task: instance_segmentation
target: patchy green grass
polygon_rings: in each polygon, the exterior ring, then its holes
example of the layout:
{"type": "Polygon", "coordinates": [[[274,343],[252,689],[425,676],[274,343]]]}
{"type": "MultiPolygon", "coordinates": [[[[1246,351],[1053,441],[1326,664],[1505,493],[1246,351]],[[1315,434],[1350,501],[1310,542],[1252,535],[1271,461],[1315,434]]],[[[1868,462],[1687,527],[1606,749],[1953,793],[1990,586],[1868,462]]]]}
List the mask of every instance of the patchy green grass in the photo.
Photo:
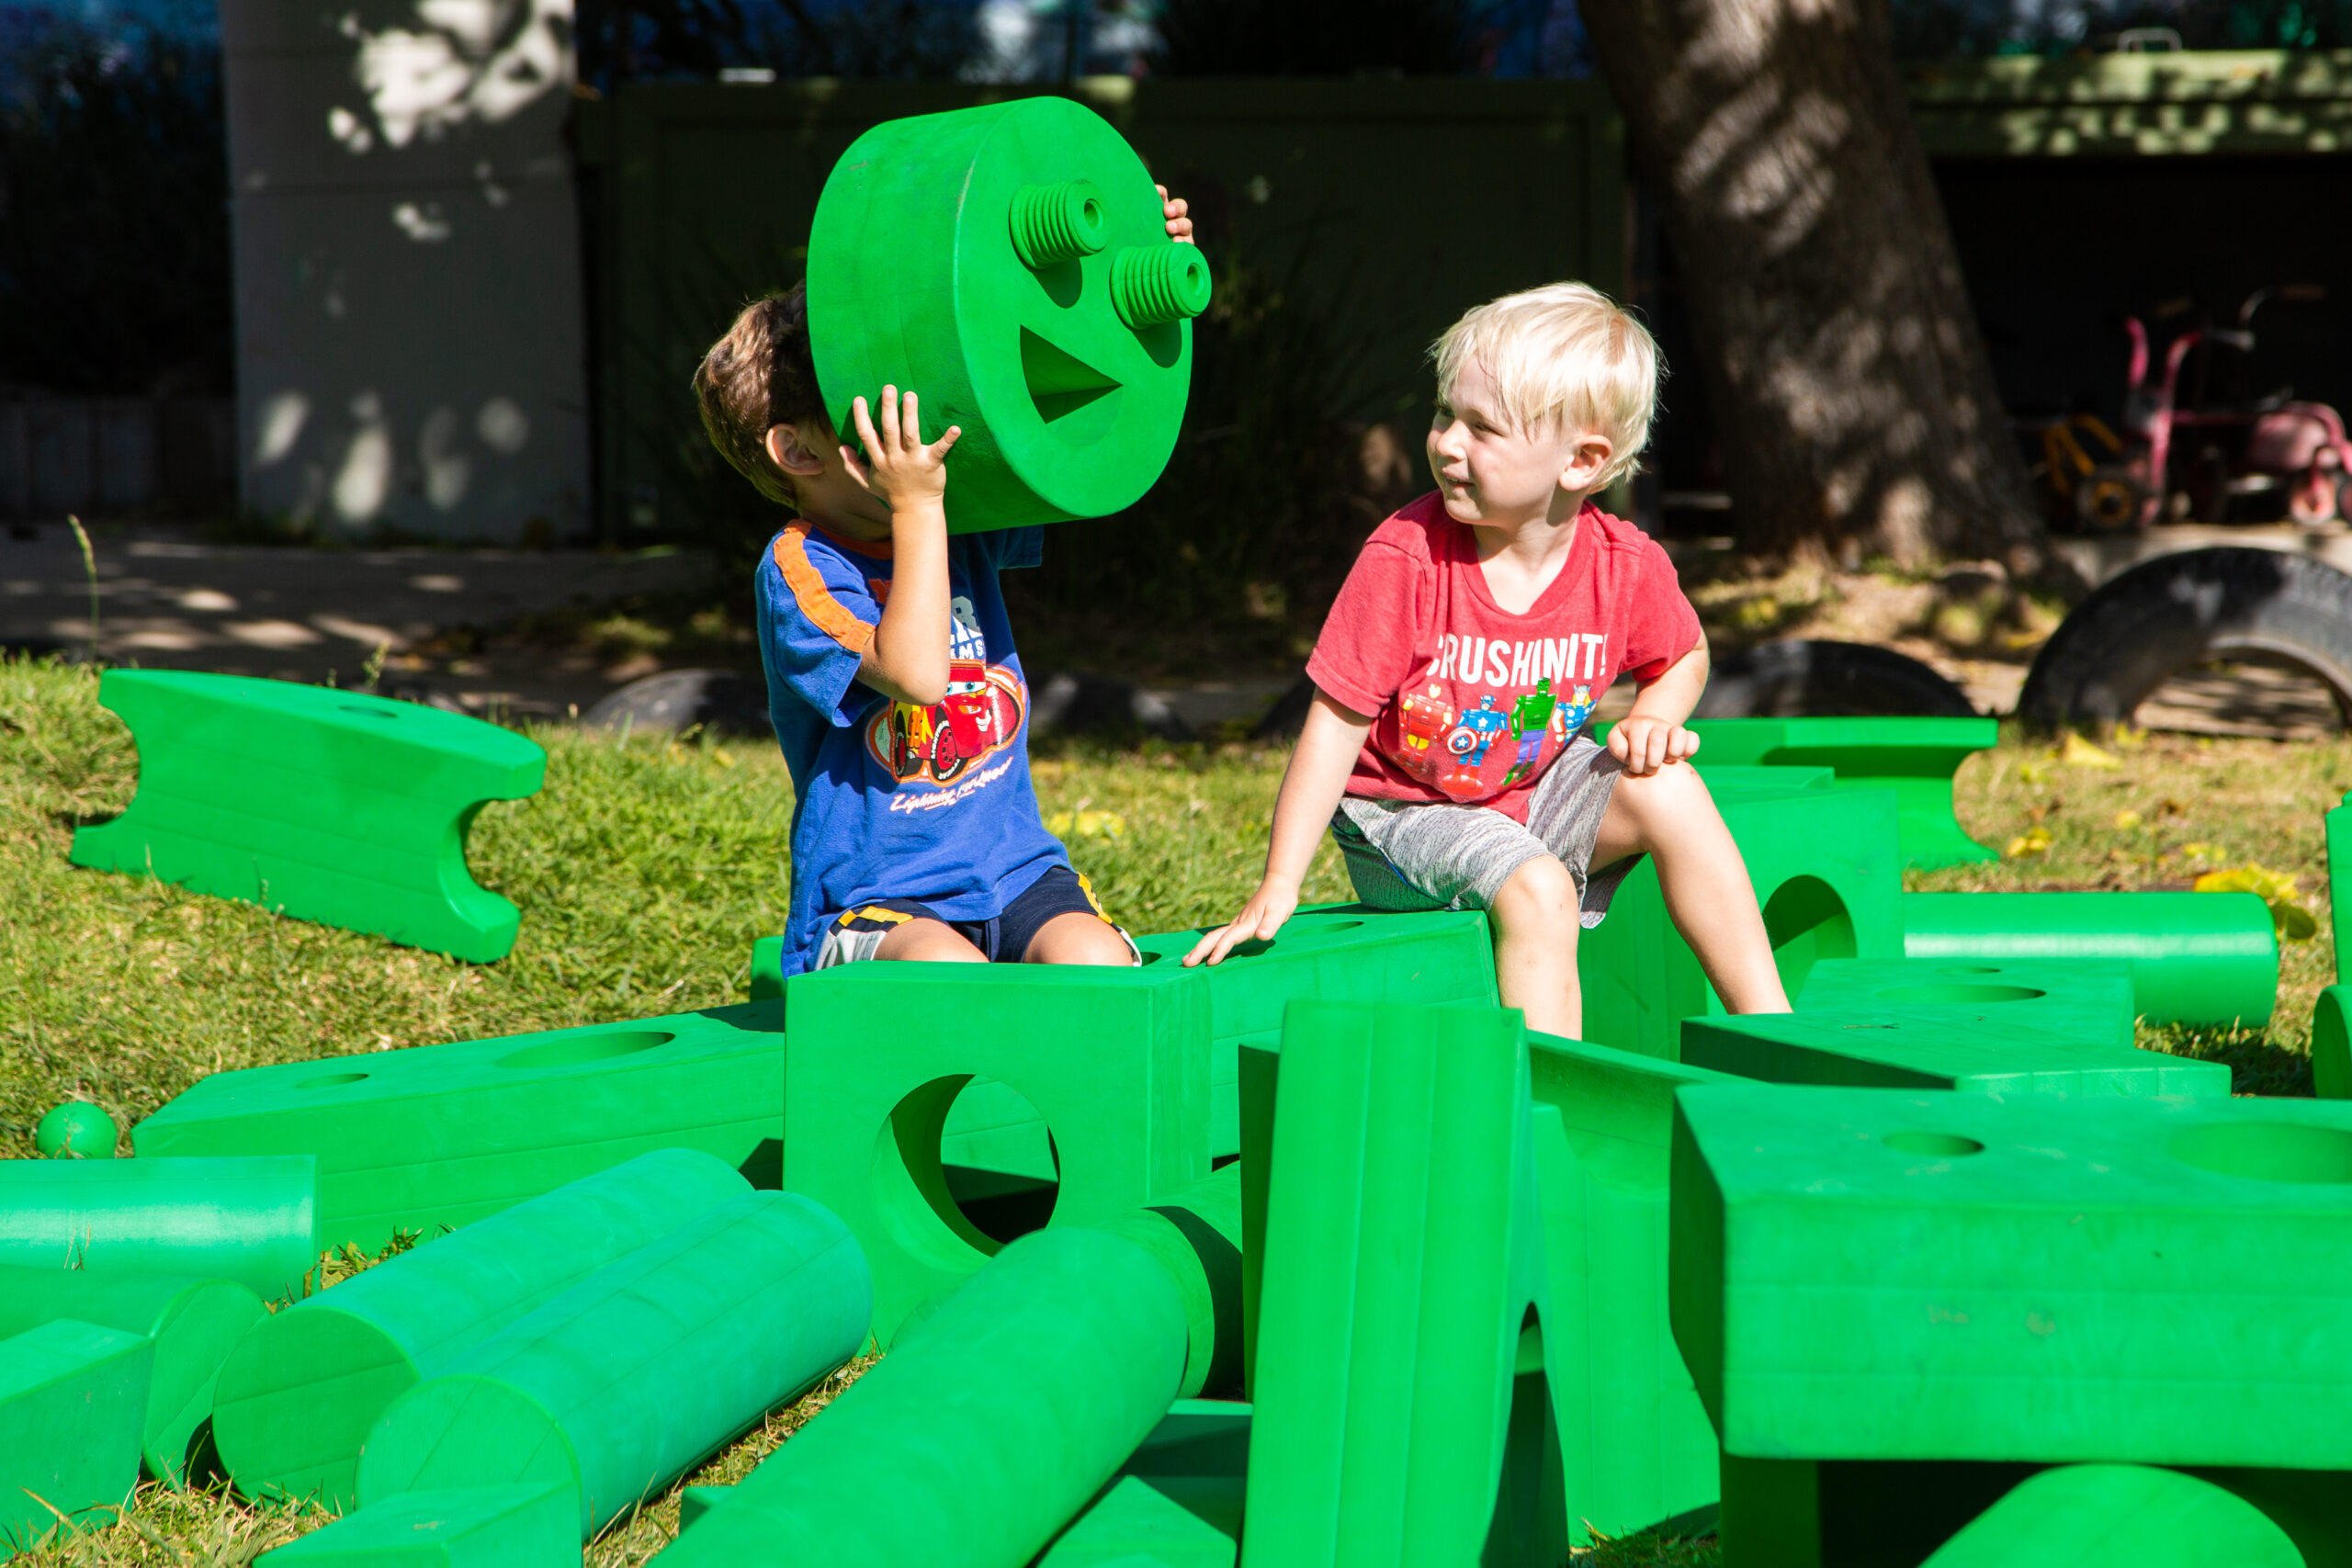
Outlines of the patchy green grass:
{"type": "MultiPolygon", "coordinates": [[[[136,779],[133,748],[82,670],[0,661],[0,1156],[29,1156],[34,1122],[60,1099],[90,1098],[128,1126],[209,1071],[640,1017],[741,999],[752,940],[781,928],[787,881],[788,779],[773,748],[734,741],[603,739],[557,728],[533,732],[551,753],[548,786],[533,800],[491,807],[476,824],[471,858],[477,875],[526,910],[515,953],[497,965],[469,965],[130,877],[75,871],[64,861],[74,823],[121,810],[136,779]]],[[[2320,934],[2286,949],[2279,1013],[2264,1032],[2150,1032],[2145,1043],[2232,1061],[2243,1092],[2309,1093],[2307,1024],[2315,990],[2332,979],[2320,813],[2352,786],[2352,745],[2149,739],[2114,750],[2115,768],[2070,765],[2054,748],[2014,736],[1962,769],[1955,794],[1962,825],[1996,849],[2041,829],[2047,847],[1989,865],[1912,876],[1914,887],[2183,886],[2201,872],[2256,863],[2297,877],[2320,934]]],[[[1138,931],[1181,929],[1223,919],[1255,885],[1283,753],[1235,747],[1114,753],[1072,745],[1038,757],[1041,802],[1116,917],[1138,931]]],[[[326,1521],[322,1513],[248,1505],[219,1487],[179,1495],[145,1485],[119,1524],[55,1536],[22,1560],[29,1564],[237,1564],[326,1521]]],[[[713,1459],[688,1483],[736,1481],[864,1369],[858,1362],[713,1459]]],[[[676,1532],[675,1489],[611,1528],[586,1553],[594,1568],[634,1568],[676,1532]]],[[[1695,1568],[1719,1561],[1714,1542],[1633,1538],[1577,1553],[1585,1568],[1695,1568]]],[[[1345,897],[1344,876],[1327,845],[1306,890],[1313,899],[1345,897]]],[[[344,1278],[355,1260],[335,1259],[322,1277],[344,1278]]]]}

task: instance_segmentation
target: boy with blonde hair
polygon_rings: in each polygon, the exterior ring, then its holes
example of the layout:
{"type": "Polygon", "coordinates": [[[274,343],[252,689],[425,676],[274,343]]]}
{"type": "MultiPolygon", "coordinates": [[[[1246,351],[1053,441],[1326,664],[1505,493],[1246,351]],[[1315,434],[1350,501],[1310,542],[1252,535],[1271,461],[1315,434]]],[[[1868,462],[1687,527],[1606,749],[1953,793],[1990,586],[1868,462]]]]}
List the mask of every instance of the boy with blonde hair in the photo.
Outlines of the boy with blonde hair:
{"type": "Polygon", "coordinates": [[[1500,998],[1541,1032],[1576,1037],[1583,1022],[1575,951],[1580,928],[1600,921],[1614,890],[1642,854],[1654,855],[1668,910],[1726,1006],[1735,1013],[1789,1010],[1755,896],[1737,847],[1689,761],[1700,741],[1684,725],[1705,684],[1709,657],[1696,615],[1659,546],[1589,499],[1636,466],[1655,410],[1658,368],[1654,341],[1631,315],[1588,285],[1562,283],[1508,296],[1469,311],[1433,345],[1440,395],[1426,446],[1438,491],[1405,507],[1373,532],[1332,607],[1307,668],[1317,695],[1278,795],[1264,878],[1233,921],[1204,935],[1185,962],[1216,964],[1239,942],[1272,938],[1296,908],[1301,883],[1327,821],[1338,840],[1360,899],[1379,908],[1483,909],[1490,916],[1500,998]],[[1603,749],[1580,733],[1597,697],[1623,671],[1640,693],[1603,749]]]}

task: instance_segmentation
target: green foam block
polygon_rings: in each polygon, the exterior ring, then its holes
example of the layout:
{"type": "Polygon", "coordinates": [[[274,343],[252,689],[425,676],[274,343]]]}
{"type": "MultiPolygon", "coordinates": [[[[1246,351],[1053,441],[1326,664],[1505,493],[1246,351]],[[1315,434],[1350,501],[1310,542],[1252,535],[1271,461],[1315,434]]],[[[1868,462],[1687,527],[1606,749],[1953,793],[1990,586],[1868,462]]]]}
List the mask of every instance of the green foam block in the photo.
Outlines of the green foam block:
{"type": "Polygon", "coordinates": [[[1897,797],[1899,843],[1905,864],[1918,870],[1999,859],[1997,852],[1974,840],[1958,823],[1953,807],[1953,776],[1965,759],[1997,744],[1997,721],[1989,717],[1910,716],[1803,716],[1698,720],[1689,727],[1701,738],[1700,763],[1831,768],[1838,790],[1886,789],[1897,797]]]}
{"type": "Polygon", "coordinates": [[[26,1548],[54,1528],[61,1513],[78,1524],[112,1522],[107,1510],[126,1501],[138,1478],[144,1405],[152,1374],[153,1341],[96,1325],[61,1318],[0,1341],[0,1556],[26,1548]]]}
{"type": "Polygon", "coordinates": [[[2135,1040],[2134,992],[2128,965],[2117,960],[1926,961],[1905,958],[1826,961],[1814,965],[1792,1000],[1799,1013],[1854,1010],[1900,1010],[1926,1017],[1981,1019],[2094,1043],[2129,1049],[2135,1040]]]}
{"type": "Polygon", "coordinates": [[[400,1231],[428,1234],[466,1224],[657,1148],[694,1148],[775,1182],[783,1079],[784,1007],[765,1002],[629,1021],[249,1069],[208,1077],[145,1120],[132,1133],[140,1161],[164,1155],[299,1153],[315,1156],[320,1172],[322,1242],[377,1252],[400,1231]]]}
{"type": "Polygon", "coordinates": [[[368,1508],[400,1494],[481,1484],[557,1483],[576,1502],[577,1536],[583,1540],[854,1356],[864,1340],[871,1305],[867,1271],[855,1243],[831,1213],[797,1193],[741,1192],[604,1268],[466,1352],[391,1404],[368,1434],[357,1472],[358,1495],[368,1508]]]}
{"type": "Polygon", "coordinates": [[[2340,1331],[2352,1300],[2352,1106],[2296,1100],[2086,1099],[1713,1085],[1679,1090],[1672,1170],[1672,1325],[1728,1455],[1758,1460],[2100,1461],[2315,1470],[2352,1470],[2352,1429],[2340,1417],[2352,1386],[2352,1338],[2340,1331]]]}
{"type": "Polygon", "coordinates": [[[405,1494],[358,1510],[263,1557],[273,1568],[573,1568],[581,1557],[576,1530],[577,1499],[566,1487],[552,1484],[535,1486],[487,1486],[405,1494]]]}
{"type": "Polygon", "coordinates": [[[1271,1106],[1253,1091],[1244,1111],[1253,1122],[1271,1112],[1263,1223],[1255,1340],[1245,1564],[1474,1562],[1556,1565],[1567,1553],[1557,1445],[1544,1367],[1548,1303],[1526,1049],[1517,1011],[1465,1007],[1391,1008],[1303,999],[1287,1010],[1271,1106]]]}
{"type": "Polygon", "coordinates": [[[46,1269],[81,1269],[104,1273],[174,1273],[234,1280],[267,1300],[298,1293],[319,1254],[319,1178],[314,1161],[305,1156],[266,1154],[254,1157],[0,1162],[0,1265],[46,1269]]]}
{"type": "Polygon", "coordinates": [[[1030,1136],[1039,1117],[1050,1131],[1060,1170],[1050,1217],[1055,1225],[1108,1219],[1186,1186],[1208,1172],[1208,979],[1166,962],[1139,970],[1019,965],[861,964],[825,969],[793,980],[783,1098],[785,1188],[808,1195],[841,1216],[864,1247],[874,1275],[874,1334],[888,1345],[909,1312],[977,1271],[1001,1245],[969,1218],[950,1190],[941,1148],[950,1108],[975,1077],[1000,1111],[1027,1102],[1007,1133],[1030,1136]],[[924,1027],[877,1026],[877,1020],[917,1020],[924,1027]]]}
{"type": "Polygon", "coordinates": [[[250,1496],[311,1497],[345,1509],[356,1505],[358,1452],[371,1427],[393,1400],[514,1322],[604,1268],[748,1190],[741,1175],[707,1154],[669,1149],[640,1156],[400,1254],[271,1317],[240,1344],[219,1376],[214,1425],[216,1446],[240,1490],[250,1496]]]}
{"type": "Polygon", "coordinates": [[[834,428],[854,440],[850,409],[859,395],[874,405],[886,383],[920,393],[923,435],[933,440],[952,423],[964,432],[950,459],[945,505],[951,533],[1109,515],[1133,504],[1159,477],[1173,449],[1190,388],[1191,319],[1209,303],[1209,263],[1197,247],[1170,242],[1151,178],[1138,157],[1103,118],[1069,98],[1039,96],[882,123],[864,133],[840,159],[820,195],[808,239],[807,290],[813,364],[834,428]]]}
{"type": "Polygon", "coordinates": [[[177,1276],[0,1267],[0,1338],[10,1337],[62,1317],[94,1324],[153,1340],[153,1372],[141,1430],[141,1456],[148,1472],[177,1490],[185,1484],[187,1454],[197,1429],[211,1416],[218,1372],[234,1346],[268,1314],[259,1296],[237,1281],[177,1276]]]}
{"type": "Polygon", "coordinates": [[[1022,1568],[1078,1513],[1163,1418],[1182,1376],[1187,1352],[1186,1314],[1176,1284],[1151,1253],[1105,1231],[1069,1225],[1014,1241],[741,1483],[708,1496],[707,1507],[663,1556],[670,1566],[841,1563],[870,1568],[1022,1568]]]}
{"type": "Polygon", "coordinates": [[[75,831],[71,858],[77,865],[153,876],[205,893],[479,962],[495,961],[512,949],[520,916],[515,905],[474,883],[463,855],[468,829],[484,803],[526,797],[541,786],[546,753],[525,737],[461,715],[334,688],[199,672],[110,669],[102,676],[98,697],[130,727],[141,757],[137,795],[120,818],[75,831]]]}
{"type": "Polygon", "coordinates": [[[2252,1505],[2220,1486],[2176,1472],[2132,1465],[2084,1464],[2047,1470],[2023,1482],[1939,1549],[1922,1568],[2202,1568],[2225,1562],[2233,1568],[2304,1568],[2305,1560],[2287,1533],[2252,1505]]]}
{"type": "Polygon", "coordinates": [[[1180,1399],[1127,1461],[1110,1487],[1064,1531],[1037,1561],[1036,1568],[1110,1568],[1142,1562],[1163,1563],[1168,1568],[1234,1568],[1242,1523],[1252,1408],[1246,1404],[1218,1400],[1180,1399]]]}

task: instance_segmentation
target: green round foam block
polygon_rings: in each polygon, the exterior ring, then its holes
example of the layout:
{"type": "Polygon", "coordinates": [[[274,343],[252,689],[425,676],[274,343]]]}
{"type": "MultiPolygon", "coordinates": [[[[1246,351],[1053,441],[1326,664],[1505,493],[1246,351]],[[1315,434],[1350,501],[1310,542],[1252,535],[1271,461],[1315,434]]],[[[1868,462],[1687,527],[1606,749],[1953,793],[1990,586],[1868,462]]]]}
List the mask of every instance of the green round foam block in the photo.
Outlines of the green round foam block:
{"type": "Polygon", "coordinates": [[[810,233],[807,281],[810,340],[819,382],[835,428],[853,441],[852,400],[876,404],[886,384],[919,393],[922,433],[933,441],[952,423],[964,432],[949,460],[945,507],[953,533],[1111,514],[1135,502],[1159,478],[1174,446],[1190,388],[1191,320],[1209,303],[1209,264],[1197,247],[1170,241],[1153,181],[1136,153],[1103,118],[1069,99],[1043,96],[887,122],[867,131],[841,157],[821,195],[810,233]]]}
{"type": "Polygon", "coordinates": [[[314,1158],[303,1156],[0,1161],[0,1264],[47,1269],[85,1269],[96,1273],[149,1272],[236,1280],[266,1300],[296,1294],[317,1258],[318,1181],[314,1158]]]}
{"type": "Polygon", "coordinates": [[[498,1333],[395,1401],[368,1434],[358,1469],[359,1497],[368,1507],[401,1494],[448,1487],[551,1482],[575,1488],[582,1540],[858,1352],[872,1312],[871,1284],[863,1253],[842,1222],[810,1199],[784,1192],[748,1192],[616,1261],[498,1333]]]}
{"type": "Polygon", "coordinates": [[[356,1505],[357,1455],[371,1426],[395,1399],[488,1338],[609,1264],[750,1189],[740,1173],[707,1153],[671,1148],[651,1153],[501,1212],[390,1259],[272,1316],[240,1345],[220,1372],[214,1419],[215,1444],[238,1487],[249,1496],[310,1497],[345,1511],[356,1505]]]}
{"type": "Polygon", "coordinates": [[[142,1432],[142,1459],[150,1473],[176,1490],[185,1485],[187,1455],[195,1431],[211,1415],[218,1371],[238,1342],[268,1314],[258,1295],[235,1281],[175,1276],[0,1267],[0,1340],[61,1318],[85,1322],[154,1339],[153,1367],[142,1432]]]}
{"type": "Polygon", "coordinates": [[[75,1157],[86,1159],[115,1158],[119,1132],[115,1123],[100,1107],[85,1102],[63,1102],[48,1111],[37,1125],[35,1137],[36,1148],[44,1157],[75,1157]]]}
{"type": "Polygon", "coordinates": [[[2166,1469],[2122,1464],[2086,1463],[2057,1467],[2036,1473],[2011,1490],[1939,1548],[1923,1568],[2075,1568],[2083,1563],[2129,1562],[2143,1568],[2196,1568],[2225,1562],[2234,1568],[2302,1568],[2305,1559],[2287,1532],[2251,1503],[2211,1482],[2166,1469]]]}

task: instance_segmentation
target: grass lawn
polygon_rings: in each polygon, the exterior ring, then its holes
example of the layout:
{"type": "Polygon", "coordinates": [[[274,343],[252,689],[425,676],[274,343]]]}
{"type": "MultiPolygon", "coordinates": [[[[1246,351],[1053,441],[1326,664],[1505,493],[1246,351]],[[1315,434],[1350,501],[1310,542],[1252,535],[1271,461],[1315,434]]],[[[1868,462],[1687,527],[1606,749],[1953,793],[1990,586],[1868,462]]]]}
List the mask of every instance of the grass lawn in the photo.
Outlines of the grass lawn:
{"type": "MultiPolygon", "coordinates": [[[[74,823],[120,810],[135,784],[135,756],[124,728],[98,705],[86,671],[0,660],[0,1156],[30,1156],[33,1125],[47,1107],[70,1097],[96,1100],[126,1127],[210,1071],[639,1017],[741,999],[752,940],[782,928],[789,784],[774,748],[733,741],[605,740],[555,728],[535,733],[551,754],[548,786],[532,800],[490,807],[476,824],[470,858],[478,877],[525,909],[515,952],[496,965],[469,965],[133,878],[74,870],[64,861],[74,823]]],[[[2147,1043],[2231,1060],[2245,1092],[2310,1093],[2304,1046],[2312,996],[2330,975],[2320,813],[2352,785],[2352,745],[2151,739],[2115,750],[2115,768],[2069,765],[2047,745],[2012,737],[1963,768],[1958,788],[1962,824],[1996,848],[2043,829],[2047,848],[1995,865],[1913,876],[1917,887],[2170,886],[2204,870],[2255,862],[2300,876],[2321,935],[2287,950],[2279,1013],[2267,1032],[2152,1032],[2147,1043]]],[[[1179,929],[1222,918],[1255,884],[1283,751],[1236,748],[1114,753],[1073,747],[1037,759],[1041,803],[1115,916],[1138,932],[1179,929]]],[[[219,1492],[180,1497],[147,1487],[123,1524],[38,1549],[26,1563],[242,1563],[323,1519],[246,1506],[219,1492]]],[[[675,1531],[675,1493],[612,1529],[586,1555],[612,1568],[643,1562],[675,1531]]],[[[848,1381],[855,1367],[715,1459],[694,1481],[734,1481],[848,1381]]],[[[1579,1556],[1594,1565],[1712,1563],[1712,1543],[1632,1543],[1579,1556]]],[[[1335,853],[1326,847],[1306,891],[1312,899],[1346,897],[1335,853]]]]}

